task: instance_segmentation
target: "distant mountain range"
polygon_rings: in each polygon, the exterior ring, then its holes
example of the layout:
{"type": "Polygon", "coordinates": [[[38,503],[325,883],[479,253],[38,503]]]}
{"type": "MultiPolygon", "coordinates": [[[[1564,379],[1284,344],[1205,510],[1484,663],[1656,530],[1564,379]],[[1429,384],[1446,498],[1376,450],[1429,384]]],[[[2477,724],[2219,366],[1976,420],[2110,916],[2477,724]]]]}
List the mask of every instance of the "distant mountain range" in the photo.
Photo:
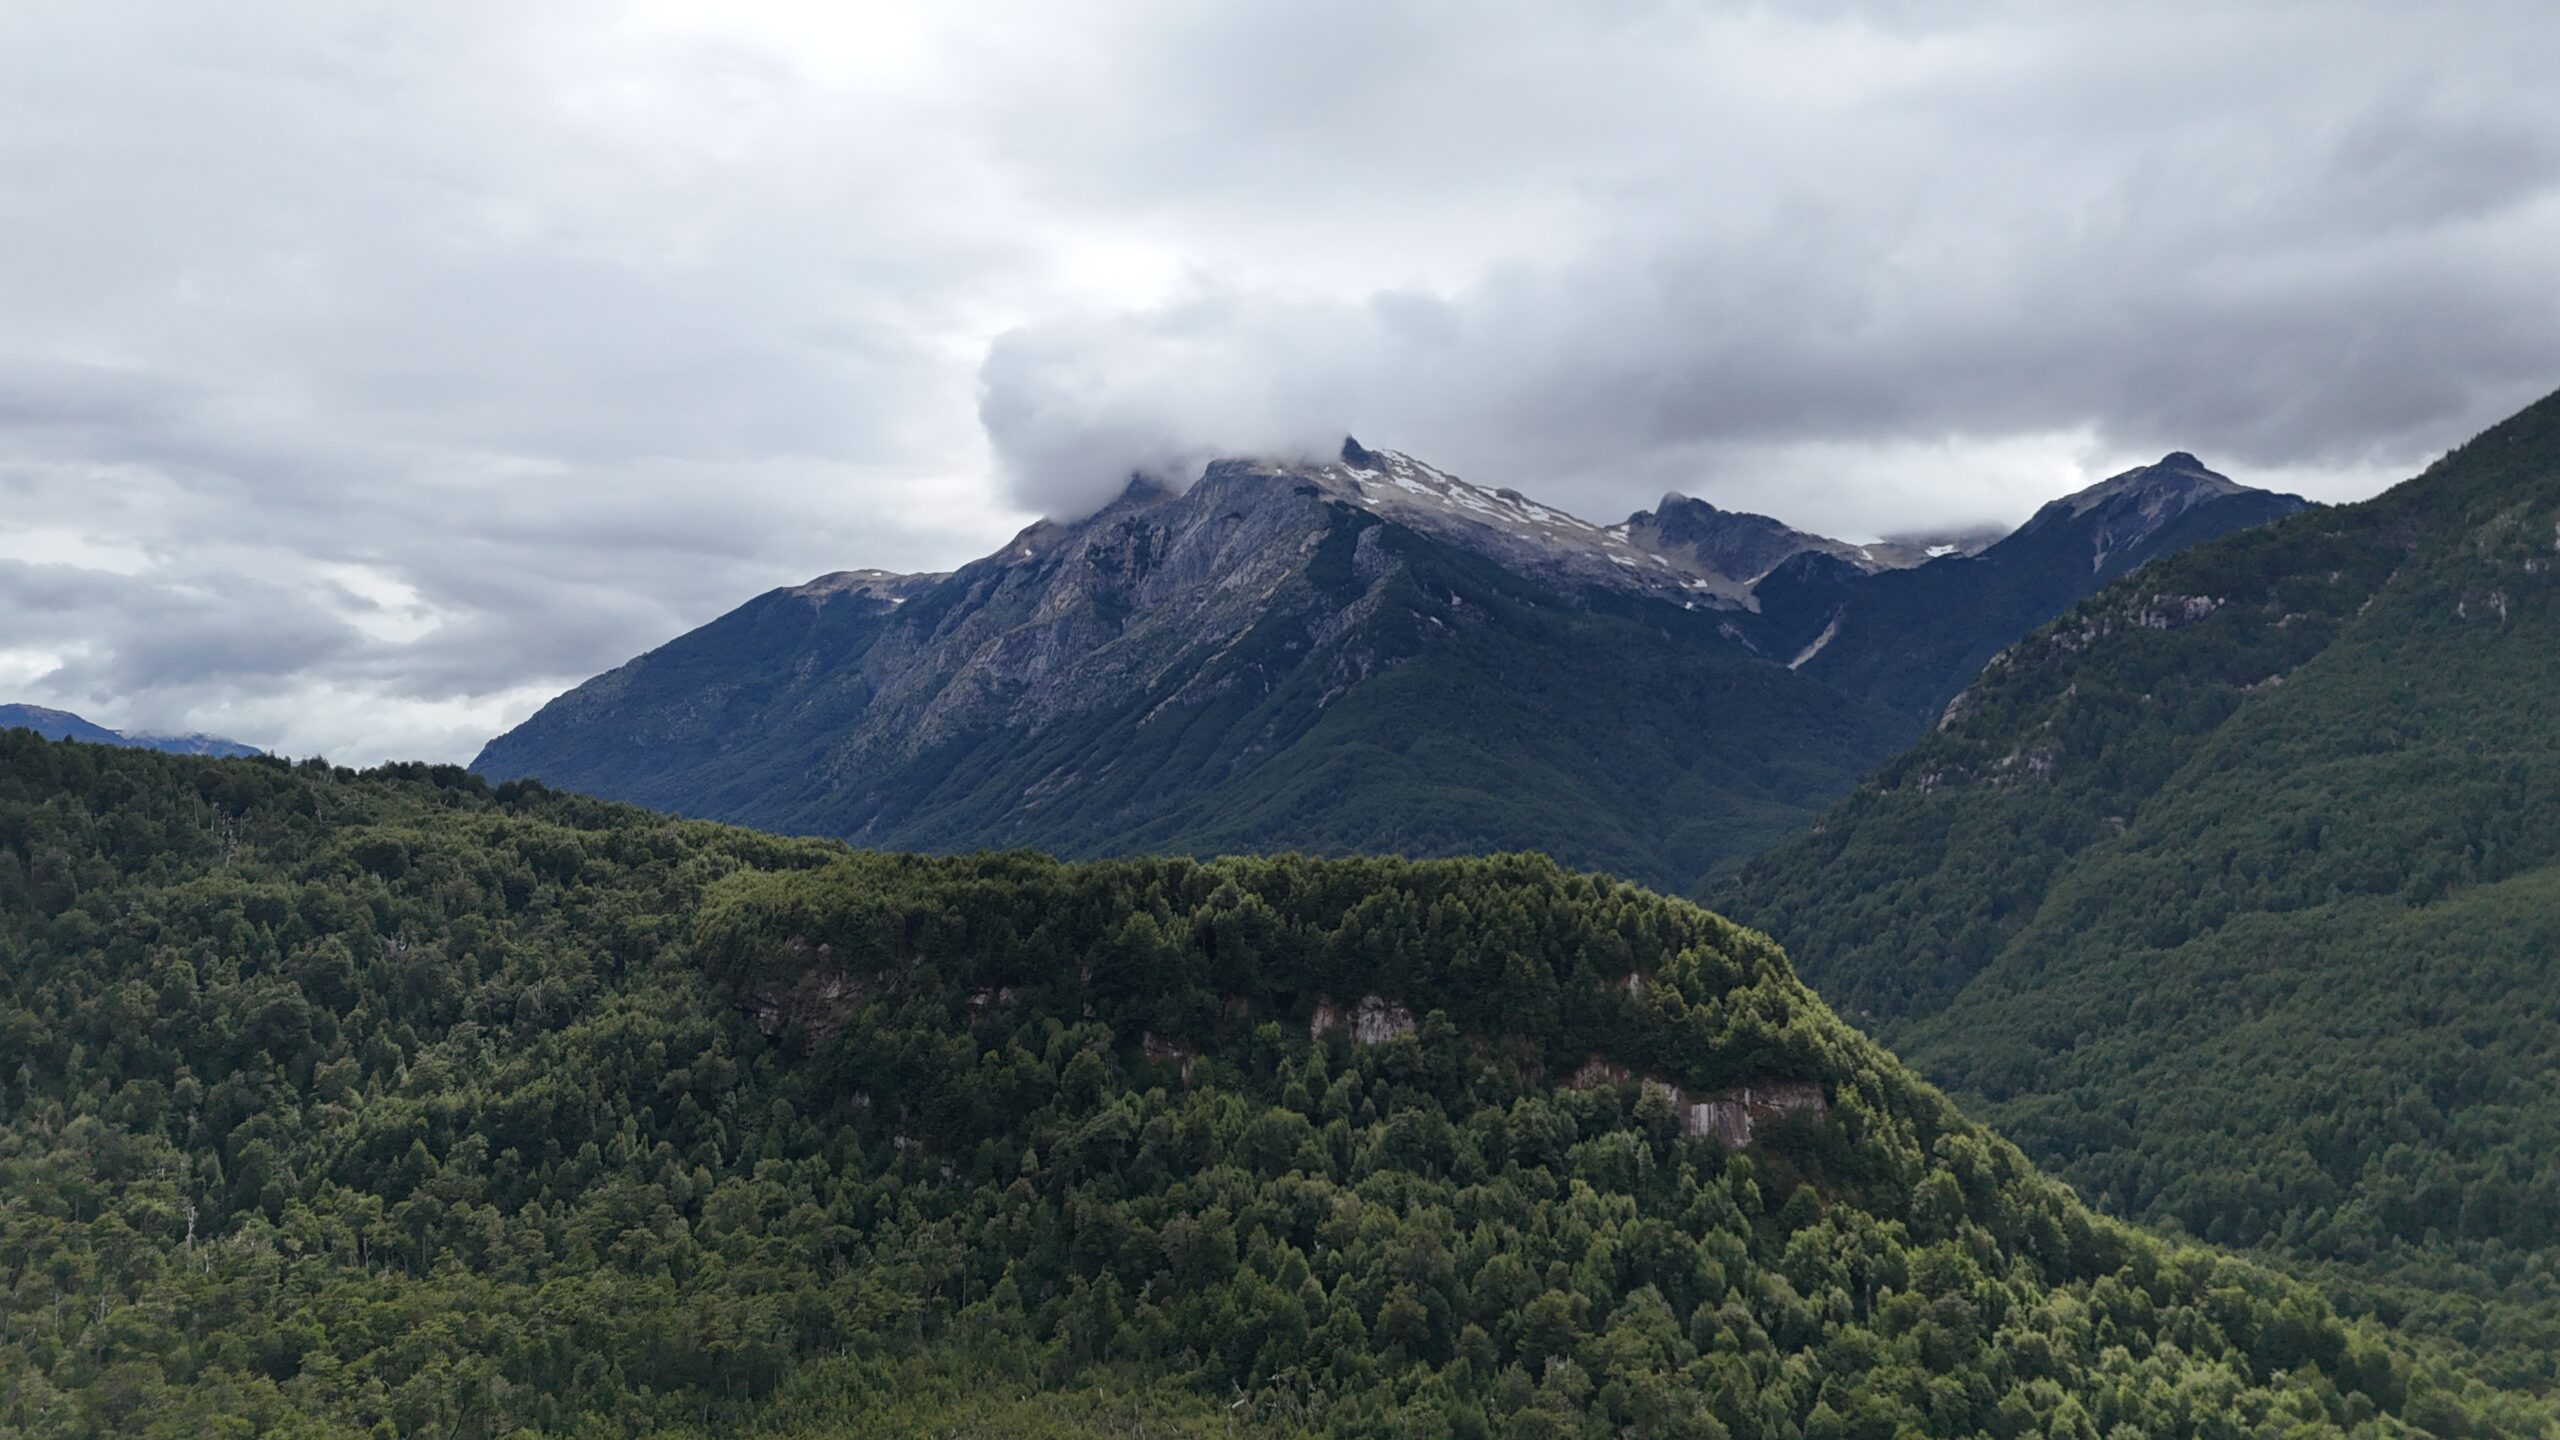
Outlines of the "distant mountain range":
{"type": "Polygon", "coordinates": [[[1508,489],[1482,489],[1408,456],[1349,443],[1323,464],[1219,460],[1183,490],[1140,480],[1089,519],[1034,524],[997,553],[945,576],[853,571],[770,593],[561,697],[483,750],[474,768],[690,814],[909,849],[1034,846],[1069,855],[1294,849],[1445,854],[1532,849],[1656,884],[1681,887],[1786,835],[1910,739],[1989,656],[2092,589],[2167,550],[2302,508],[2304,501],[2237,486],[2180,453],[2055,503],[1996,544],[1980,533],[1857,546],[1675,495],[1617,525],[1598,526],[1508,489]]]}
{"type": "Polygon", "coordinates": [[[70,712],[23,704],[0,704],[0,730],[17,728],[35,731],[52,740],[70,739],[90,743],[149,749],[169,753],[235,758],[265,754],[258,748],[222,737],[196,733],[173,736],[122,732],[98,725],[70,712]]]}

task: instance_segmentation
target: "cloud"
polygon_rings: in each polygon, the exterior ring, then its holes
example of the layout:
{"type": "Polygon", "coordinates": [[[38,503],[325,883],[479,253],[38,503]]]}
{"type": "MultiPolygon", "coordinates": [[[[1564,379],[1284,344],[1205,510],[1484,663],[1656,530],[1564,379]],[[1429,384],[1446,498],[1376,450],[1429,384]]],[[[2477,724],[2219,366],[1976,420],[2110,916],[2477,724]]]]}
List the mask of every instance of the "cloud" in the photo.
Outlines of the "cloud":
{"type": "MultiPolygon", "coordinates": [[[[2327,470],[2359,484],[2378,467],[2404,469],[2560,380],[2560,294],[2534,256],[2560,252],[2560,102],[2491,26],[2452,27],[2385,7],[2273,7],[2127,12],[2055,5],[1959,20],[1918,8],[1780,20],[1763,11],[1702,6],[1566,35],[1518,26],[1519,65],[1485,53],[1498,34],[1460,21],[1348,65],[1358,83],[1437,97],[1387,151],[1539,156],[1520,126],[1554,92],[1596,96],[1608,134],[1564,123],[1535,189],[1580,194],[1586,214],[1548,221],[1525,257],[1436,284],[1325,290],[1202,288],[1164,304],[1025,327],[998,339],[982,372],[981,415],[1025,502],[1071,511],[1132,454],[1199,449],[1202,425],[1242,443],[1346,429],[1612,517],[1643,498],[1632,474],[1706,492],[1766,490],[1765,473],[1817,452],[1855,474],[1916,448],[1953,445],[1990,455],[2030,437],[2072,437],[2091,465],[2193,447],[2237,472],[2327,470]],[[1543,81],[1516,93],[1533,47],[1543,81]]],[[[1789,518],[1867,531],[1942,520],[1946,490],[1916,483],[1891,496],[1854,480],[1797,496],[1789,518]]],[[[1359,136],[1341,132],[1318,147],[1339,159],[1335,197],[1274,195],[1287,208],[1318,204],[1351,246],[1397,219],[1359,136]]],[[[2506,28],[2560,38],[2560,24],[2502,8],[2506,28]]],[[[2037,491],[1998,504],[2014,518],[2037,491]]]]}
{"type": "Polygon", "coordinates": [[[2369,490],[2560,380],[2560,101],[2535,64],[2560,38],[2548,8],[2487,0],[2457,23],[2373,1],[2151,6],[1338,0],[955,5],[592,0],[417,7],[376,0],[38,7],[0,38],[0,660],[7,693],[124,726],[212,729],[298,753],[458,759],[548,696],[763,591],[839,567],[942,569],[990,549],[1033,513],[1090,509],[1137,468],[1181,474],[1212,453],[1328,450],[1345,431],[1611,519],[1674,487],[1848,535],[2022,514],[2099,472],[2183,446],[2239,476],[2341,497],[2369,490]]]}

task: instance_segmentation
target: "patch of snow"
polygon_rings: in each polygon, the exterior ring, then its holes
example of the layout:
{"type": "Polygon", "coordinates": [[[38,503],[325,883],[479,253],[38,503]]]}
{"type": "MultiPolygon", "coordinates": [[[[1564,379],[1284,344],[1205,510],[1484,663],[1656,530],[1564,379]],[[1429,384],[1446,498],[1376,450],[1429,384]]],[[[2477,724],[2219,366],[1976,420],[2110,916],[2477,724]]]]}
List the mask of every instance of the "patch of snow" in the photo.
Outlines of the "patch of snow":
{"type": "Polygon", "coordinates": [[[1957,553],[1960,547],[1950,544],[1928,546],[1925,551],[1927,558],[1938,558],[1957,553]]]}

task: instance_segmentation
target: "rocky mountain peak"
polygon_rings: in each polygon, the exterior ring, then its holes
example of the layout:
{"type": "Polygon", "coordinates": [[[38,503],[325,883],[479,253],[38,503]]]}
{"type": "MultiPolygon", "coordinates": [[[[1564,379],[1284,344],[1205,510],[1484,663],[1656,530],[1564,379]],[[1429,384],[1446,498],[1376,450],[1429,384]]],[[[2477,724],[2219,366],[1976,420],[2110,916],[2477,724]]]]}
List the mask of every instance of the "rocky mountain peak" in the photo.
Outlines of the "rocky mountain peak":
{"type": "Polygon", "coordinates": [[[2065,506],[2071,515],[2080,515],[2111,501],[2130,496],[2153,515],[2174,514],[2206,499],[2238,494],[2250,489],[2208,468],[2190,452],[2174,451],[2153,464],[2123,471],[2045,507],[2046,513],[2065,506]]]}
{"type": "Polygon", "coordinates": [[[2188,451],[2172,451],[2154,464],[2126,470],[2046,505],[2013,535],[1988,554],[2058,544],[2085,550],[2091,571],[2104,570],[2112,558],[2127,554],[2176,525],[2200,506],[2246,496],[2265,511],[2264,519],[2303,508],[2310,502],[2244,486],[2210,469],[2188,451]]]}
{"type": "Polygon", "coordinates": [[[1482,553],[1516,571],[1573,586],[1593,586],[1652,595],[1694,608],[1736,608],[1746,605],[1746,588],[1726,573],[1639,541],[1625,525],[1604,527],[1508,487],[1481,487],[1404,453],[1367,447],[1347,438],[1340,462],[1308,468],[1299,474],[1333,496],[1429,536],[1482,553]]]}
{"type": "Polygon", "coordinates": [[[1819,553],[1865,573],[1922,563],[1929,555],[1916,548],[1885,543],[1857,544],[1801,531],[1766,515],[1723,509],[1707,501],[1673,492],[1666,494],[1653,511],[1639,511],[1622,526],[1634,543],[1653,551],[1679,558],[1700,571],[1722,577],[1741,587],[1752,587],[1797,555],[1819,553]]]}

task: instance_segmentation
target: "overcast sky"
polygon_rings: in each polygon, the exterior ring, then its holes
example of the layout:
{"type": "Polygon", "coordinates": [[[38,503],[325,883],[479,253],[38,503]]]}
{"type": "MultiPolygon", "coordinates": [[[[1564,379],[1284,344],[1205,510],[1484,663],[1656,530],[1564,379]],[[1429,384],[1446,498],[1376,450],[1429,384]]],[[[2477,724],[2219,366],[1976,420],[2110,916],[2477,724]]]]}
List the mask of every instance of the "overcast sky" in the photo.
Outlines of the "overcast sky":
{"type": "Polygon", "coordinates": [[[57,705],[124,728],[204,728],[300,755],[461,759],[554,693],[772,587],[838,568],[948,569],[1040,514],[1089,507],[1132,467],[1322,444],[1344,432],[1612,521],[1672,488],[1854,539],[1935,524],[2023,518],[2041,500],[2177,447],[2242,480],[2338,500],[2367,494],[2560,382],[2560,7],[2536,3],[2069,4],[1139,0],[897,4],[502,0],[0,0],[0,698],[57,705]]]}

